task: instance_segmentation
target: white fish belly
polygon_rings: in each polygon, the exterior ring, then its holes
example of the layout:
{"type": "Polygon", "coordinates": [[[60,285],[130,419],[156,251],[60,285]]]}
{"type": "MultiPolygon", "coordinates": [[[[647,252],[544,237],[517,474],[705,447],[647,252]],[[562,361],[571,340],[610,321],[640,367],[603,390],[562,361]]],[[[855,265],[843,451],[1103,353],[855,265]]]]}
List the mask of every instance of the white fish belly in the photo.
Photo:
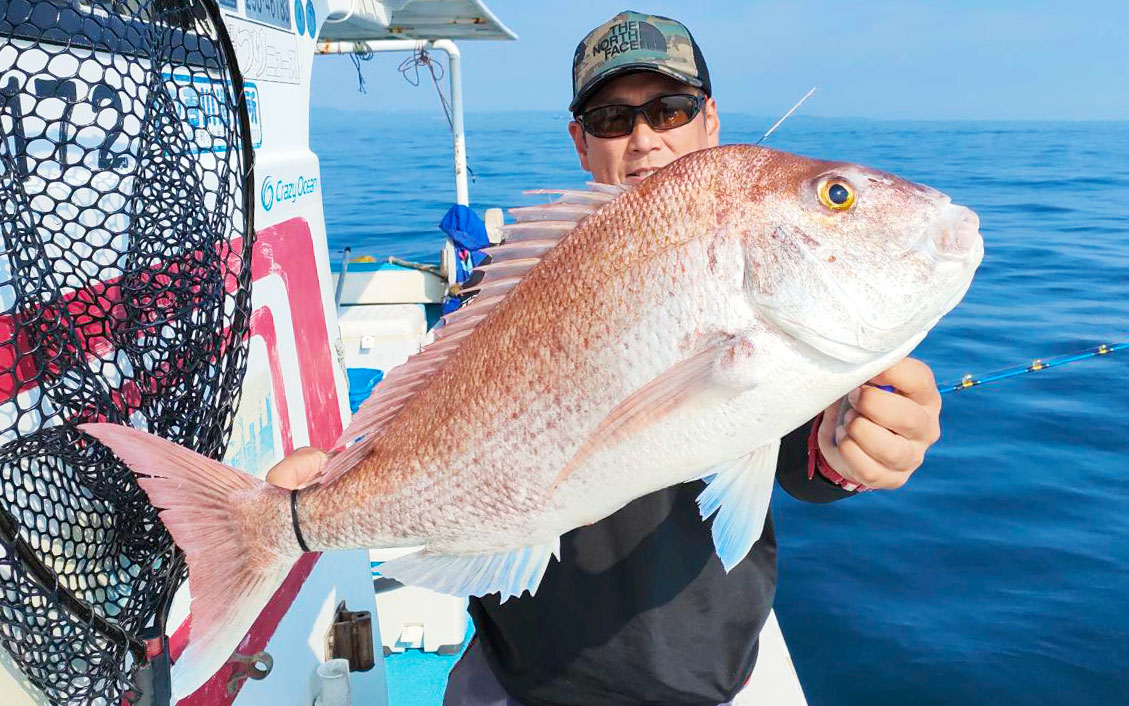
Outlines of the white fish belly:
{"type": "Polygon", "coordinates": [[[543,519],[546,534],[553,527],[575,527],[604,518],[637,497],[709,474],[713,466],[742,457],[783,436],[814,418],[826,407],[909,353],[920,339],[912,340],[900,349],[858,366],[848,366],[806,349],[794,341],[766,335],[756,342],[765,355],[763,360],[756,361],[758,382],[748,391],[727,397],[722,392],[707,395],[674,411],[654,425],[598,453],[572,473],[556,492],[551,509],[543,519]]]}

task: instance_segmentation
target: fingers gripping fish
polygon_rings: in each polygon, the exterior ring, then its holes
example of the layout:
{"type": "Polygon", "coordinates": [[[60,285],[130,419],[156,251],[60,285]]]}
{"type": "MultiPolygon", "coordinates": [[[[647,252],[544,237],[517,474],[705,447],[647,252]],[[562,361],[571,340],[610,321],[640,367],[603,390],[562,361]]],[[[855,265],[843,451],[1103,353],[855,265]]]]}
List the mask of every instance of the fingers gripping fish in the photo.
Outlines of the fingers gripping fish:
{"type": "Polygon", "coordinates": [[[595,184],[589,191],[564,191],[554,204],[515,209],[516,222],[479,272],[474,301],[446,318],[433,343],[389,375],[346,428],[317,485],[292,493],[129,427],[95,424],[83,426],[132,468],[189,562],[193,617],[189,645],[174,675],[177,694],[188,694],[220,667],[303,551],[422,545],[424,549],[381,565],[384,576],[460,596],[500,592],[503,598],[535,591],[563,533],[607,516],[635,498],[671,485],[709,477],[698,503],[704,520],[710,518],[717,551],[727,569],[740,562],[760,535],[768,507],[780,437],[911,351],[935,323],[961,299],[983,254],[976,216],[937,191],[854,165],[824,162],[752,146],[727,146],[686,155],[632,190],[595,184]]]}

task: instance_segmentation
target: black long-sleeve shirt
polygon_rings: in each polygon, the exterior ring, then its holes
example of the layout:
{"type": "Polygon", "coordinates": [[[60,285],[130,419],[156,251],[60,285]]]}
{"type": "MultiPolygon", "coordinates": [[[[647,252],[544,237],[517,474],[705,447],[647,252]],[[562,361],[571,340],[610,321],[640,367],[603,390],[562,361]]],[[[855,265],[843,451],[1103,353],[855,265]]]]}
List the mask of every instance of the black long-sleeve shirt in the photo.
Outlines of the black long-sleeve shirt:
{"type": "MultiPolygon", "coordinates": [[[[635,500],[603,520],[561,536],[561,562],[551,562],[536,594],[500,603],[496,595],[470,601],[470,611],[485,655],[498,680],[512,696],[528,706],[652,705],[716,705],[731,700],[751,675],[757,656],[759,634],[772,607],[777,577],[776,544],[770,512],[760,538],[742,562],[727,575],[714,551],[709,524],[700,519],[696,502],[702,483],[689,483],[667,488],[635,500]]],[[[818,475],[807,478],[809,423],[783,438],[777,468],[777,481],[791,496],[811,502],[828,502],[852,495],[818,475]]]]}

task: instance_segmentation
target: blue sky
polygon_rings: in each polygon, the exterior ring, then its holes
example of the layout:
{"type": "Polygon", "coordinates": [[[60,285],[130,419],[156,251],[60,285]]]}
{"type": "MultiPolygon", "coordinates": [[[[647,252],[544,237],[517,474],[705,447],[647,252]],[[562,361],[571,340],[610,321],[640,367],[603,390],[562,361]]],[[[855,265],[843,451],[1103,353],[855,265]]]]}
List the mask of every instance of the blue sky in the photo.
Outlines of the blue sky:
{"type": "MultiPolygon", "coordinates": [[[[726,0],[609,2],[578,0],[550,4],[528,0],[486,0],[497,16],[520,36],[518,42],[464,42],[466,110],[565,110],[570,98],[570,61],[577,42],[588,30],[626,8],[674,17],[687,24],[703,48],[712,76],[720,110],[769,116],[779,115],[815,84],[821,89],[803,109],[806,115],[904,119],[1129,119],[1129,0],[726,0]]],[[[362,66],[370,93],[358,94],[356,73],[348,57],[316,58],[312,100],[314,106],[354,110],[430,110],[439,108],[431,82],[414,89],[395,72],[404,55],[380,55],[362,66]]]]}

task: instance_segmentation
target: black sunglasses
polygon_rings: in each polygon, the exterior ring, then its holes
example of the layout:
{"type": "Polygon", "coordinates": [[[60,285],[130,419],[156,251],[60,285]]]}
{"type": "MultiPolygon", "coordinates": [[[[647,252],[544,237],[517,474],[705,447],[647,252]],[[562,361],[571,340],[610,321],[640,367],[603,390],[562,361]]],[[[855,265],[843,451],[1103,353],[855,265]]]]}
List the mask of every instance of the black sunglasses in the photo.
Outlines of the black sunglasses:
{"type": "Polygon", "coordinates": [[[578,114],[576,118],[587,133],[599,138],[612,138],[626,136],[633,132],[637,115],[642,114],[648,125],[653,129],[659,131],[677,128],[687,124],[693,120],[701,110],[706,100],[704,96],[685,94],[676,94],[657,97],[639,106],[621,105],[610,105],[596,107],[578,114]]]}

